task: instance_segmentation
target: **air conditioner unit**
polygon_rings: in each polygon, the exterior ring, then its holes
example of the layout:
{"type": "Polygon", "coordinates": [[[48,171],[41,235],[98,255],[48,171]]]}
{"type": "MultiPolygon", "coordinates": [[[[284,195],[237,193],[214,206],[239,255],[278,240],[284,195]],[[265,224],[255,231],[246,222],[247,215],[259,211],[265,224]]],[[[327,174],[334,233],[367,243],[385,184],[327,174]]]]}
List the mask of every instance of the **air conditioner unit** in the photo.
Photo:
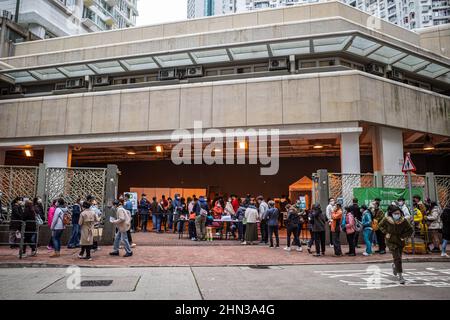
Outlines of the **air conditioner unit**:
{"type": "Polygon", "coordinates": [[[277,70],[283,70],[288,69],[288,67],[289,63],[287,58],[283,58],[285,59],[271,59],[269,62],[269,69],[270,71],[277,70]]]}
{"type": "Polygon", "coordinates": [[[84,85],[84,80],[82,79],[70,79],[72,80],[67,80],[66,84],[66,88],[69,89],[78,88],[82,88],[84,85]]]}
{"type": "Polygon", "coordinates": [[[186,70],[186,77],[199,77],[203,76],[203,67],[201,66],[197,66],[193,67],[188,67],[186,70]]]}
{"type": "Polygon", "coordinates": [[[19,85],[15,85],[17,86],[12,86],[10,89],[10,94],[19,94],[23,93],[23,88],[19,85]]]}
{"type": "Polygon", "coordinates": [[[159,73],[159,80],[169,80],[176,79],[177,77],[176,69],[167,69],[163,70],[160,70],[159,73]]]}
{"type": "Polygon", "coordinates": [[[370,73],[380,75],[384,75],[384,67],[376,64],[370,64],[366,66],[366,71],[370,73]]]}
{"type": "Polygon", "coordinates": [[[398,70],[394,69],[390,72],[389,73],[388,77],[394,80],[401,81],[405,80],[404,79],[404,77],[403,73],[398,70]]]}
{"type": "Polygon", "coordinates": [[[55,84],[55,90],[65,90],[66,88],[66,84],[65,82],[63,83],[59,83],[55,84]]]}
{"type": "Polygon", "coordinates": [[[105,76],[98,76],[100,77],[96,77],[94,83],[95,86],[101,86],[110,85],[110,82],[109,77],[105,76]]]}

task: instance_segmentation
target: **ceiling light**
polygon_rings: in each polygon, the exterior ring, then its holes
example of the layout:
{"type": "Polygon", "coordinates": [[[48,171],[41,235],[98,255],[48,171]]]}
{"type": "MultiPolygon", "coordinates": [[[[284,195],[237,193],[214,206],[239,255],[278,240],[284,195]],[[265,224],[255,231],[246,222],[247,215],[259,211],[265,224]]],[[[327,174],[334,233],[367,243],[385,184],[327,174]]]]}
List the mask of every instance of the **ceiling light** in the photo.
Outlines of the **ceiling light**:
{"type": "Polygon", "coordinates": [[[218,152],[222,152],[223,151],[219,148],[215,148],[214,151],[215,152],[220,153],[218,152]]]}
{"type": "Polygon", "coordinates": [[[162,146],[156,146],[156,150],[158,153],[162,153],[163,151],[163,150],[162,146]]]}
{"type": "Polygon", "coordinates": [[[127,151],[127,155],[136,155],[136,151],[134,149],[130,149],[127,151]]]}
{"type": "Polygon", "coordinates": [[[242,149],[246,149],[246,142],[245,141],[241,141],[240,143],[239,141],[239,148],[242,149]]]}
{"type": "Polygon", "coordinates": [[[315,143],[313,146],[313,149],[322,149],[325,147],[323,145],[319,143],[315,143]]]}
{"type": "Polygon", "coordinates": [[[33,157],[33,151],[31,149],[27,149],[23,152],[25,152],[26,157],[33,157]]]}
{"type": "Polygon", "coordinates": [[[428,134],[425,138],[425,141],[423,146],[423,150],[426,151],[431,151],[435,149],[435,147],[432,141],[432,139],[428,134]]]}

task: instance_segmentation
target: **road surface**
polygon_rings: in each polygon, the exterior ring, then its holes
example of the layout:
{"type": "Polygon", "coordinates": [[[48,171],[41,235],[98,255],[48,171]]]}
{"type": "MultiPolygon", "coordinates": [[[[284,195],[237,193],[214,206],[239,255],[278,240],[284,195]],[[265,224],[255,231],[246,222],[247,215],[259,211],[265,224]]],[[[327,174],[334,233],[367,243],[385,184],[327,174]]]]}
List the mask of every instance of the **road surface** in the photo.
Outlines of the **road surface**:
{"type": "Polygon", "coordinates": [[[404,265],[407,285],[398,285],[392,274],[390,264],[314,265],[259,267],[170,267],[136,268],[0,268],[0,300],[21,299],[152,299],[162,300],[203,299],[207,300],[216,299],[226,300],[231,299],[301,299],[369,299],[450,299],[450,262],[432,262],[428,263],[408,263],[404,265]]]}

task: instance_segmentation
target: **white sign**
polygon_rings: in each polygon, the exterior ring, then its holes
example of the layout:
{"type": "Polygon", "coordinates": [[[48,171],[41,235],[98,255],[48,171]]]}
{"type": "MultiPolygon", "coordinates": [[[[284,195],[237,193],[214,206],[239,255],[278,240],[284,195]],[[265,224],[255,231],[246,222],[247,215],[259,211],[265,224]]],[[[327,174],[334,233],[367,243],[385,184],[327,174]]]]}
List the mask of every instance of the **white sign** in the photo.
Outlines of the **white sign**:
{"type": "Polygon", "coordinates": [[[402,172],[406,173],[407,172],[411,172],[409,171],[415,172],[416,170],[416,168],[413,163],[411,159],[410,153],[406,153],[405,159],[402,168],[402,172]]]}
{"type": "Polygon", "coordinates": [[[129,195],[130,201],[131,201],[133,206],[133,210],[137,210],[138,208],[138,193],[136,192],[125,192],[124,195],[129,195]]]}

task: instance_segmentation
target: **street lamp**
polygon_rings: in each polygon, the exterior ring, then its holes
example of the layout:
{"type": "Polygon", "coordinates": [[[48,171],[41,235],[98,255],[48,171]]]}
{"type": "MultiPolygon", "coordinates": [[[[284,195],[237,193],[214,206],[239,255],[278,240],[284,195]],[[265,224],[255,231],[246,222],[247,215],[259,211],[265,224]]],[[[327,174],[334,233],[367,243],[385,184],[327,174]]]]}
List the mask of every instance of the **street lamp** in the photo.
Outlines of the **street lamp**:
{"type": "Polygon", "coordinates": [[[14,20],[17,24],[18,22],[20,7],[20,0],[16,0],[16,7],[14,20]]]}

